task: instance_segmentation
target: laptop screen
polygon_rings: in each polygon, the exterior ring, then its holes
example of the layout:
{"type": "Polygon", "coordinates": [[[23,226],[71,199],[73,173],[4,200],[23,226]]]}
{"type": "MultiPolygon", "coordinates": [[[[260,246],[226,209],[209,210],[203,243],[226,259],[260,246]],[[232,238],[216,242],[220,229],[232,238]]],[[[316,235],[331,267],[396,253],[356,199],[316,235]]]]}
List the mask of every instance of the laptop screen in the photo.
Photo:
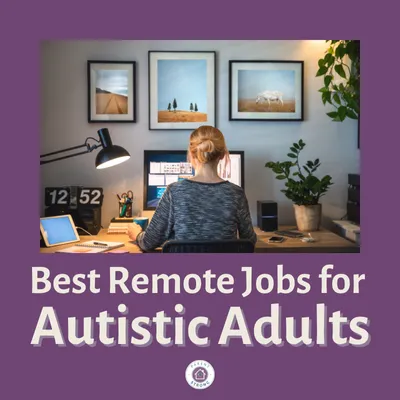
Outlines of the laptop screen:
{"type": "Polygon", "coordinates": [[[47,240],[49,246],[53,245],[72,242],[79,241],[79,236],[76,231],[75,227],[71,218],[68,214],[63,216],[44,218],[40,219],[41,226],[41,230],[45,240],[47,240]]]}

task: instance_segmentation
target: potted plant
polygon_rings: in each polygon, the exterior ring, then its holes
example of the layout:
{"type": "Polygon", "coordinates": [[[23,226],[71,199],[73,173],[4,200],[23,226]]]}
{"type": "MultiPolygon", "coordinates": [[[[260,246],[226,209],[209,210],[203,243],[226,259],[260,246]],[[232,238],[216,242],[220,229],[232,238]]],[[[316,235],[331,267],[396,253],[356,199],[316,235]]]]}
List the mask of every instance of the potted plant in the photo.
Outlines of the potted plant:
{"type": "Polygon", "coordinates": [[[276,174],[276,179],[281,180],[285,180],[286,189],[281,190],[294,204],[295,216],[298,230],[309,232],[318,230],[321,222],[321,214],[322,208],[319,202],[320,198],[325,195],[331,185],[333,184],[331,176],[327,175],[321,179],[317,178],[314,174],[320,165],[319,159],[312,161],[307,161],[305,165],[300,166],[299,158],[300,152],[305,148],[305,144],[301,138],[298,143],[294,143],[287,155],[293,161],[275,162],[268,162],[264,165],[276,174]]]}

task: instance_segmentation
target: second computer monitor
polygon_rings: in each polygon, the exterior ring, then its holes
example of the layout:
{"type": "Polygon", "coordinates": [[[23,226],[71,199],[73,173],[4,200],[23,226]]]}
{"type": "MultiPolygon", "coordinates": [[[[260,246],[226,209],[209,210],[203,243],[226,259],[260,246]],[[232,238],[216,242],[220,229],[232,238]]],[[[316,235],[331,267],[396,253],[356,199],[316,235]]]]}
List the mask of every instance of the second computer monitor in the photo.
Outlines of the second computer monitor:
{"type": "MultiPolygon", "coordinates": [[[[144,150],[144,210],[151,210],[156,208],[167,186],[174,182],[194,176],[195,172],[192,166],[187,160],[187,151],[175,150],[168,151],[160,150],[144,150]]],[[[244,188],[244,151],[229,151],[231,164],[230,176],[223,177],[222,163],[219,164],[219,173],[222,178],[244,188]]]]}

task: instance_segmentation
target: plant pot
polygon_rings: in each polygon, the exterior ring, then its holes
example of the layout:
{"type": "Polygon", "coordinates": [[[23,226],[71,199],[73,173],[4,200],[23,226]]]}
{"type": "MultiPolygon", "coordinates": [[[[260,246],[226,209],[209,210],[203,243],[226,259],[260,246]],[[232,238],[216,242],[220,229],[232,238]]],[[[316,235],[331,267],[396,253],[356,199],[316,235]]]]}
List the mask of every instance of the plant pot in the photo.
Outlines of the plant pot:
{"type": "Polygon", "coordinates": [[[316,205],[294,205],[295,216],[296,220],[297,227],[299,231],[310,232],[319,230],[321,221],[321,212],[322,208],[320,203],[316,205]]]}

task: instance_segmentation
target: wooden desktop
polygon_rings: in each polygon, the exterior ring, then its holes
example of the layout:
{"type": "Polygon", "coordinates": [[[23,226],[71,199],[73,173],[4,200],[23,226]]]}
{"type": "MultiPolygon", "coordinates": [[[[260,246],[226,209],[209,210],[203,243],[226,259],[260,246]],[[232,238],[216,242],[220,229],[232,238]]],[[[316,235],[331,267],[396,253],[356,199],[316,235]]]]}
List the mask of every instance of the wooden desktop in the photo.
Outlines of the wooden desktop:
{"type": "MultiPolygon", "coordinates": [[[[254,228],[258,238],[255,248],[255,253],[360,253],[360,247],[354,243],[341,237],[336,234],[325,229],[311,233],[316,242],[303,242],[298,238],[285,238],[284,242],[273,244],[268,243],[268,238],[277,235],[272,232],[263,232],[257,227],[254,228]]],[[[93,240],[100,241],[107,241],[124,242],[125,246],[117,250],[126,250],[130,253],[142,253],[139,247],[130,241],[126,234],[107,234],[107,229],[102,229],[97,236],[81,236],[81,241],[93,240]]],[[[59,249],[65,248],[71,246],[71,244],[47,248],[40,248],[40,253],[54,253],[59,249]]],[[[288,226],[280,226],[279,230],[289,230],[295,228],[288,226]]],[[[162,250],[157,248],[156,253],[162,250]]]]}

